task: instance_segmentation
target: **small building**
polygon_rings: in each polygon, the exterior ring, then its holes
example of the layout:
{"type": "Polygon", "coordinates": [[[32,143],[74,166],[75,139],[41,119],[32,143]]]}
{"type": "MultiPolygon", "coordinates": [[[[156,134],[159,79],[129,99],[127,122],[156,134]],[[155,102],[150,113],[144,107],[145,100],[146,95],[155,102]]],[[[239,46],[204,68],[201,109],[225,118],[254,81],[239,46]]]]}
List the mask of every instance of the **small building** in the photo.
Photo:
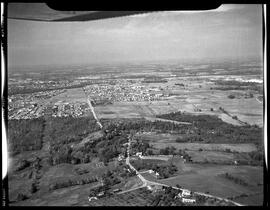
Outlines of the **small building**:
{"type": "Polygon", "coordinates": [[[185,203],[194,203],[197,201],[194,199],[186,198],[182,198],[182,202],[185,203]]]}
{"type": "Polygon", "coordinates": [[[118,157],[118,161],[122,161],[124,159],[124,155],[120,154],[118,157]]]}
{"type": "Polygon", "coordinates": [[[97,197],[101,197],[104,196],[105,192],[104,194],[104,191],[100,192],[97,194],[97,197]]]}
{"type": "Polygon", "coordinates": [[[147,185],[147,189],[151,191],[154,189],[149,185],[147,185]]]}
{"type": "Polygon", "coordinates": [[[142,156],[142,152],[137,152],[135,156],[141,157],[142,156]]]}
{"type": "Polygon", "coordinates": [[[189,190],[185,189],[183,189],[182,192],[181,196],[184,197],[186,197],[191,196],[191,192],[189,190]]]}

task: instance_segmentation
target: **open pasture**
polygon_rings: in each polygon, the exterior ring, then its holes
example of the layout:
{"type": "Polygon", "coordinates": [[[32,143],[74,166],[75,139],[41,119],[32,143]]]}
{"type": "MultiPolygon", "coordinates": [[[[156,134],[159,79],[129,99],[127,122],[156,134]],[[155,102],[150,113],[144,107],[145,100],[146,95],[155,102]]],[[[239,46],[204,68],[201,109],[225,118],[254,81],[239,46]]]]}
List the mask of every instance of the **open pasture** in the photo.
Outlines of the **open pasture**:
{"type": "Polygon", "coordinates": [[[163,113],[167,113],[179,110],[173,106],[174,105],[168,106],[168,101],[161,101],[155,102],[157,101],[149,103],[150,102],[116,102],[113,104],[102,106],[97,106],[96,105],[95,110],[99,118],[136,118],[149,117],[153,117],[158,114],[163,113]]]}
{"type": "Polygon", "coordinates": [[[67,103],[79,102],[83,102],[87,103],[87,99],[82,88],[74,88],[72,89],[68,89],[64,92],[60,94],[49,99],[52,103],[57,103],[55,102],[61,101],[62,103],[69,102],[67,103]]]}
{"type": "Polygon", "coordinates": [[[226,164],[230,164],[234,162],[235,158],[234,154],[232,153],[223,152],[217,151],[190,151],[186,152],[191,156],[193,162],[200,163],[210,162],[211,163],[226,164]]]}

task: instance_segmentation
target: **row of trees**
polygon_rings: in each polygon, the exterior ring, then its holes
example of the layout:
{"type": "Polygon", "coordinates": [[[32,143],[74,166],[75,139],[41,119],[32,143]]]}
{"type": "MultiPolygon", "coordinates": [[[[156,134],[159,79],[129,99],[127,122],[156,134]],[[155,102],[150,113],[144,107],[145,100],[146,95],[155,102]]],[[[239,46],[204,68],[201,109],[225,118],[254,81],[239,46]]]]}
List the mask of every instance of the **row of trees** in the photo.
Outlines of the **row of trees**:
{"type": "Polygon", "coordinates": [[[142,169],[148,170],[152,170],[159,173],[159,177],[157,178],[165,179],[163,178],[167,178],[173,175],[178,171],[177,167],[173,164],[171,163],[167,164],[158,164],[150,162],[149,162],[142,160],[134,160],[136,161],[132,161],[132,165],[138,170],[144,170],[142,169]]]}
{"type": "Polygon", "coordinates": [[[177,132],[181,133],[181,132],[186,130],[189,126],[190,125],[182,125],[170,122],[159,121],[155,121],[153,122],[143,119],[126,119],[119,122],[110,122],[103,120],[102,123],[105,123],[104,128],[107,132],[111,132],[115,130],[121,131],[124,132],[129,132],[130,130],[134,130],[135,132],[139,132],[139,131],[143,132],[157,131],[165,133],[172,132],[177,132]]]}
{"type": "Polygon", "coordinates": [[[160,149],[159,154],[162,155],[176,155],[183,156],[184,159],[188,161],[192,161],[192,159],[190,155],[184,150],[180,149],[177,152],[177,149],[175,147],[171,146],[169,147],[167,147],[160,149]]]}
{"type": "Polygon", "coordinates": [[[90,177],[88,178],[83,179],[77,180],[79,179],[73,179],[75,180],[70,179],[66,181],[58,182],[54,183],[49,186],[49,190],[54,190],[62,188],[64,188],[77,185],[81,185],[93,183],[98,181],[97,180],[95,177],[90,177]]]}
{"type": "Polygon", "coordinates": [[[176,155],[177,153],[176,148],[172,146],[168,147],[167,147],[160,149],[160,155],[176,155]]]}
{"type": "Polygon", "coordinates": [[[229,81],[221,80],[215,80],[215,85],[219,85],[214,89],[227,90],[248,90],[246,89],[257,91],[260,93],[264,92],[263,91],[263,85],[259,83],[253,82],[244,82],[233,80],[227,80],[229,81]]]}
{"type": "MultiPolygon", "coordinates": [[[[181,139],[177,139],[178,142],[191,142],[202,141],[206,143],[255,143],[261,145],[263,141],[263,129],[255,125],[236,126],[231,124],[226,123],[220,119],[216,116],[206,115],[198,115],[200,116],[179,112],[175,112],[173,113],[159,115],[156,117],[177,121],[181,121],[190,122],[193,124],[188,127],[182,127],[180,133],[188,134],[190,135],[184,135],[181,139]]],[[[225,111],[221,106],[219,110],[225,111]]]]}
{"type": "Polygon", "coordinates": [[[136,139],[136,142],[133,143],[131,147],[132,152],[134,153],[138,152],[142,152],[142,154],[145,154],[150,152],[147,152],[150,147],[150,144],[146,141],[141,140],[143,139],[136,139]]]}
{"type": "Polygon", "coordinates": [[[224,175],[226,179],[228,179],[232,181],[237,184],[243,185],[244,186],[248,186],[249,184],[247,182],[240,178],[232,175],[228,173],[224,173],[226,174],[224,175]]]}

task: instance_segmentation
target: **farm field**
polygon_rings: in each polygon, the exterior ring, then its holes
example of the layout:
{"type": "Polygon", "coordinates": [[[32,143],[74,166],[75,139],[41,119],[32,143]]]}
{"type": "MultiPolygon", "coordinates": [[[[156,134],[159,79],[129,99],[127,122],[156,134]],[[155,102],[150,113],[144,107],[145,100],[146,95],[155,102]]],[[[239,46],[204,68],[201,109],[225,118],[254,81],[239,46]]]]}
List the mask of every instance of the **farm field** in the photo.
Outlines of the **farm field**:
{"type": "Polygon", "coordinates": [[[218,151],[190,151],[186,152],[191,156],[193,162],[198,163],[206,163],[204,162],[223,164],[231,164],[233,163],[235,159],[235,155],[232,153],[222,152],[218,151]]]}
{"type": "Polygon", "coordinates": [[[87,99],[84,93],[82,88],[73,88],[71,89],[67,89],[65,92],[51,98],[50,101],[50,102],[55,103],[58,101],[61,101],[62,103],[69,102],[67,103],[82,102],[86,102],[87,104],[87,99]]]}
{"type": "Polygon", "coordinates": [[[228,149],[232,152],[248,152],[257,151],[257,148],[255,144],[251,143],[242,143],[234,144],[218,143],[214,144],[204,143],[180,143],[175,141],[175,140],[182,135],[177,135],[165,133],[159,133],[151,132],[149,133],[137,133],[136,136],[144,140],[149,141],[149,144],[153,146],[153,148],[158,149],[164,148],[168,146],[173,146],[178,149],[184,150],[197,151],[200,149],[207,151],[219,151],[223,152],[227,149],[228,149]]]}

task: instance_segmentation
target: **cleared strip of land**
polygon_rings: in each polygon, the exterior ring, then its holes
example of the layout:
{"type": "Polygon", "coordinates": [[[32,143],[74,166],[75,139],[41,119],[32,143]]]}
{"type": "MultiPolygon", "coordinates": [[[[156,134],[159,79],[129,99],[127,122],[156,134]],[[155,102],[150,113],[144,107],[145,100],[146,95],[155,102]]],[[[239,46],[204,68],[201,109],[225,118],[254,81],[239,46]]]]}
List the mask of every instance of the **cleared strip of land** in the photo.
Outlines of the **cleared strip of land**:
{"type": "Polygon", "coordinates": [[[151,142],[151,145],[153,145],[153,147],[159,149],[164,148],[170,146],[174,146],[175,148],[184,150],[185,149],[189,150],[193,150],[195,151],[201,149],[205,150],[220,151],[226,151],[226,149],[228,149],[233,152],[248,152],[257,151],[257,146],[256,148],[255,144],[250,143],[236,144],[217,144],[197,143],[169,143],[171,142],[165,143],[159,142],[157,143],[151,142]]]}

